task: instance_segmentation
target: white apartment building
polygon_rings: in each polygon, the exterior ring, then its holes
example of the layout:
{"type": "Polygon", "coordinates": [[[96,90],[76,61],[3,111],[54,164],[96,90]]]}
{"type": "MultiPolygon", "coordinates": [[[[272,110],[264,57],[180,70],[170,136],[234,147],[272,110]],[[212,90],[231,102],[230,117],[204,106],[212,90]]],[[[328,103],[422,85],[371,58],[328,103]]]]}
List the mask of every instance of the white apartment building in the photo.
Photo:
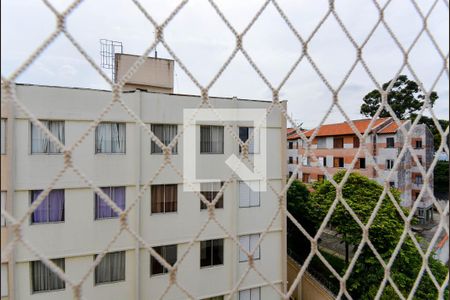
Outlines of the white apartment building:
{"type": "MultiPolygon", "coordinates": [[[[78,175],[69,169],[56,183],[54,189],[23,226],[23,237],[41,253],[54,260],[73,281],[77,282],[87,273],[97,254],[101,253],[120,228],[119,218],[78,175]]],[[[132,205],[140,190],[155,174],[164,160],[161,150],[124,110],[117,103],[95,130],[90,133],[73,153],[73,161],[86,176],[112,198],[120,208],[125,209],[132,205]]],[[[208,212],[194,193],[183,191],[183,180],[170,166],[166,166],[129,213],[128,225],[172,265],[188,250],[188,245],[208,219],[208,212]]],[[[4,109],[2,113],[2,192],[2,204],[10,214],[19,219],[24,215],[33,201],[50,183],[63,166],[64,156],[30,121],[21,111],[8,111],[4,109]]],[[[83,284],[82,292],[85,299],[159,299],[169,284],[169,276],[166,269],[150,256],[149,252],[125,230],[112,245],[108,253],[83,284]]],[[[177,282],[197,299],[222,299],[237,283],[248,267],[247,257],[216,223],[210,222],[183,260],[177,272],[177,282]]],[[[112,98],[111,91],[89,89],[18,84],[17,98],[66,145],[70,145],[79,139],[112,98]]],[[[122,94],[122,99],[152,130],[167,145],[182,128],[184,108],[198,108],[202,100],[199,96],[172,94],[173,61],[149,59],[148,70],[170,70],[166,74],[146,82],[145,72],[131,79],[130,86],[134,85],[148,90],[130,89],[122,94]],[[170,80],[157,83],[162,77],[170,80]]],[[[235,179],[226,189],[215,210],[216,217],[231,234],[237,236],[244,249],[251,250],[268,226],[278,207],[279,198],[269,189],[265,192],[253,192],[245,182],[235,179]]],[[[73,299],[73,290],[57,277],[20,243],[2,264],[1,299],[73,299]]],[[[239,146],[221,125],[199,122],[196,126],[197,160],[198,164],[197,177],[228,180],[233,173],[224,162],[232,154],[239,156],[239,146]]],[[[255,253],[255,266],[269,281],[282,290],[286,277],[285,236],[283,220],[279,215],[255,253]]],[[[267,146],[268,182],[280,191],[285,182],[286,121],[281,113],[274,110],[267,117],[267,146]]],[[[279,295],[252,269],[245,278],[233,299],[280,299],[279,295]]],[[[267,108],[271,102],[226,98],[210,98],[215,108],[267,108]]],[[[172,156],[173,165],[183,171],[183,139],[180,138],[172,156]]],[[[11,226],[2,219],[2,248],[14,237],[11,226]]],[[[202,193],[209,199],[213,199],[221,184],[202,185],[202,193]]],[[[173,285],[163,299],[187,299],[186,295],[173,285]]],[[[237,135],[242,136],[250,124],[233,124],[237,135]]]]}

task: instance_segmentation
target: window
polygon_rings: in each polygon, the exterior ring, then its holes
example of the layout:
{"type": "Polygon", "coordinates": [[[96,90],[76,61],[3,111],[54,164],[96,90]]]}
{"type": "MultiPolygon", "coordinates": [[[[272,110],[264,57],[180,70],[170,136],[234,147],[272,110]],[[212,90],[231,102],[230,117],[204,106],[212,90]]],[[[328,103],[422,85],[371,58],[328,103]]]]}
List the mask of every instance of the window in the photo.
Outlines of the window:
{"type": "MultiPolygon", "coordinates": [[[[31,216],[31,224],[41,223],[64,222],[64,217],[65,195],[63,189],[56,189],[51,191],[47,196],[34,211],[31,216]]],[[[43,190],[32,190],[31,193],[31,204],[38,198],[42,191],[43,190]]]]}
{"type": "Polygon", "coordinates": [[[422,184],[423,184],[423,178],[421,174],[417,174],[415,177],[415,184],[419,185],[422,184]]]}
{"type": "Polygon", "coordinates": [[[152,185],[151,190],[151,213],[160,213],[177,212],[177,184],[169,184],[167,185],[152,185]]]}
{"type": "MultiPolygon", "coordinates": [[[[61,153],[61,149],[58,148],[50,139],[46,134],[33,124],[31,124],[31,153],[48,153],[46,154],[55,153],[61,153]]],[[[65,141],[65,130],[64,121],[58,121],[40,120],[41,124],[42,123],[63,145],[65,141]]]]}
{"type": "MultiPolygon", "coordinates": [[[[244,249],[248,252],[251,253],[260,239],[260,234],[252,234],[250,235],[244,235],[239,237],[239,242],[244,249]]],[[[243,262],[248,261],[248,257],[246,253],[240,249],[239,250],[239,262],[243,262]]],[[[260,247],[258,246],[254,253],[254,259],[260,259],[260,247]]]]}
{"type": "Polygon", "coordinates": [[[289,171],[288,174],[289,179],[293,174],[293,172],[289,171]]]}
{"type": "MultiPolygon", "coordinates": [[[[30,261],[31,270],[32,292],[39,292],[65,289],[65,283],[57,274],[52,271],[45,265],[40,261],[30,261]]],[[[63,271],[65,270],[65,258],[51,260],[55,264],[63,271]]]]}
{"type": "MultiPolygon", "coordinates": [[[[246,207],[256,207],[260,206],[260,201],[259,182],[248,182],[240,181],[239,184],[239,207],[243,208],[246,207]],[[249,184],[253,186],[255,188],[253,189],[250,188],[249,184]]],[[[289,177],[293,175],[291,171],[289,177]]]]}
{"type": "Polygon", "coordinates": [[[353,148],[359,148],[360,146],[360,141],[359,137],[355,136],[353,138],[353,148]]]}
{"type": "Polygon", "coordinates": [[[0,296],[3,297],[7,297],[8,295],[8,267],[7,263],[2,263],[1,266],[1,281],[0,292],[1,292],[0,296]]]}
{"type": "Polygon", "coordinates": [[[394,160],[390,159],[387,159],[386,162],[386,169],[389,170],[393,168],[394,164],[394,160]]]}
{"type": "MultiPolygon", "coordinates": [[[[210,202],[212,202],[215,198],[219,192],[223,184],[219,182],[212,182],[210,183],[201,183],[201,194],[210,202]]],[[[215,209],[224,207],[223,193],[222,195],[218,200],[215,205],[215,209]]],[[[203,209],[207,209],[207,207],[204,202],[200,200],[200,208],[203,209]]]]}
{"type": "Polygon", "coordinates": [[[326,167],[327,165],[327,161],[326,157],[318,157],[319,163],[320,165],[326,167]]]}
{"type": "Polygon", "coordinates": [[[317,139],[317,148],[327,148],[326,143],[326,138],[324,137],[320,137],[318,138],[317,139]]]}
{"type": "Polygon", "coordinates": [[[413,190],[412,192],[413,200],[414,201],[416,201],[419,196],[420,192],[420,191],[413,190]]]}
{"type": "MultiPolygon", "coordinates": [[[[1,209],[6,210],[6,193],[5,191],[1,191],[1,209]]],[[[1,226],[5,226],[6,225],[6,221],[3,215],[1,215],[1,226]]]]}
{"type": "Polygon", "coordinates": [[[126,123],[118,123],[104,122],[97,125],[95,132],[95,148],[96,153],[125,153],[126,133],[126,123]]]}
{"type": "Polygon", "coordinates": [[[0,145],[0,154],[5,154],[6,152],[6,120],[5,118],[1,118],[1,125],[0,140],[1,138],[0,145]]]}
{"type": "Polygon", "coordinates": [[[293,164],[293,157],[289,157],[288,163],[291,164],[293,164]]]}
{"type": "Polygon", "coordinates": [[[342,157],[334,157],[333,162],[333,167],[338,168],[336,167],[340,168],[343,168],[344,166],[344,158],[342,157]]]}
{"type": "MultiPolygon", "coordinates": [[[[172,266],[176,263],[177,259],[177,245],[166,245],[168,246],[163,246],[153,247],[154,250],[164,259],[172,266]]],[[[168,272],[168,271],[164,266],[159,263],[157,259],[150,255],[150,275],[164,274],[168,272]]]]}
{"type": "Polygon", "coordinates": [[[200,128],[200,153],[220,154],[224,154],[224,126],[219,126],[201,125],[200,128]]]}
{"type": "Polygon", "coordinates": [[[317,181],[322,182],[325,180],[325,176],[320,174],[318,174],[317,177],[317,181]]]}
{"type": "Polygon", "coordinates": [[[224,250],[224,239],[214,239],[216,240],[201,241],[200,263],[200,267],[205,267],[210,266],[219,265],[223,264],[224,250]]]}
{"type": "Polygon", "coordinates": [[[418,160],[421,165],[423,164],[422,160],[422,156],[417,156],[418,160]]]}
{"type": "Polygon", "coordinates": [[[422,140],[416,140],[415,143],[415,148],[417,149],[421,149],[423,147],[422,142],[422,140]]]}
{"type": "Polygon", "coordinates": [[[367,168],[366,167],[366,162],[365,158],[358,158],[358,160],[357,164],[358,168],[363,169],[367,168]]]}
{"type": "Polygon", "coordinates": [[[337,138],[334,138],[333,141],[333,148],[344,148],[344,139],[341,137],[337,138]]]}
{"type": "MultiPolygon", "coordinates": [[[[248,153],[251,153],[249,154],[260,152],[255,147],[255,140],[259,137],[256,135],[260,132],[258,130],[255,134],[255,132],[253,127],[239,127],[239,137],[244,144],[252,135],[252,138],[248,145],[248,153]]],[[[293,142],[289,142],[289,147],[292,147],[288,149],[293,149],[293,142]]],[[[241,153],[241,149],[240,147],[240,151],[241,153]]]]}
{"type": "Polygon", "coordinates": [[[261,292],[259,287],[257,288],[255,288],[244,290],[239,291],[239,300],[260,300],[261,298],[261,292]]]}
{"type": "Polygon", "coordinates": [[[310,166],[310,158],[308,157],[303,157],[302,160],[302,165],[305,166],[310,166]]]}
{"type": "MultiPolygon", "coordinates": [[[[119,216],[99,195],[95,194],[95,219],[116,218],[119,216]]],[[[120,208],[123,210],[125,209],[125,191],[126,191],[125,187],[102,187],[101,190],[110,197],[113,202],[120,208]]]]}
{"type": "MultiPolygon", "coordinates": [[[[155,135],[164,145],[168,146],[173,139],[174,139],[177,134],[178,125],[168,124],[152,124],[151,126],[151,130],[155,135]]],[[[152,139],[151,144],[151,154],[161,154],[164,152],[163,151],[152,139]]],[[[178,146],[176,143],[172,149],[172,154],[177,154],[178,146]]]]}
{"type": "Polygon", "coordinates": [[[288,145],[288,149],[294,149],[293,144],[293,142],[289,142],[288,145]]]}
{"type": "Polygon", "coordinates": [[[212,297],[201,299],[204,300],[224,300],[224,296],[214,296],[216,297],[212,297]]]}
{"type": "Polygon", "coordinates": [[[395,141],[393,137],[388,137],[390,138],[386,138],[386,148],[394,148],[395,146],[395,141]]]}
{"type": "MultiPolygon", "coordinates": [[[[125,251],[118,252],[112,252],[108,253],[103,257],[101,261],[95,268],[95,272],[94,276],[95,284],[100,284],[104,283],[121,281],[125,280],[125,251]]],[[[94,259],[97,257],[95,255],[94,259]]]]}
{"type": "Polygon", "coordinates": [[[310,174],[306,173],[303,173],[302,178],[302,182],[307,183],[309,183],[310,174]]]}
{"type": "Polygon", "coordinates": [[[391,188],[395,188],[395,182],[394,181],[390,181],[389,184],[391,188]]]}

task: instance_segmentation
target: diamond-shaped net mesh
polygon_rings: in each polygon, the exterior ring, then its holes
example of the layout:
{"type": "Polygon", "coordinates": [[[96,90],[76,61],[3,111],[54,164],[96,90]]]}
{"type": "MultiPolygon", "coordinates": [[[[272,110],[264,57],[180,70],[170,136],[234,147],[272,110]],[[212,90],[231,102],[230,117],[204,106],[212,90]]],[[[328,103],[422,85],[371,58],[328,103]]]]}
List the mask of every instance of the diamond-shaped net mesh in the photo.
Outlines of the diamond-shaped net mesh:
{"type": "MultiPolygon", "coordinates": [[[[75,299],[83,299],[83,284],[122,233],[127,232],[147,250],[169,273],[167,287],[159,298],[163,300],[171,287],[176,286],[190,299],[195,298],[184,284],[177,279],[177,271],[209,223],[216,223],[226,236],[232,240],[248,257],[248,267],[226,296],[227,300],[235,297],[248,273],[253,270],[284,299],[289,299],[305,273],[313,257],[317,256],[341,284],[337,297],[352,299],[346,287],[346,283],[364,246],[369,247],[386,272],[377,292],[375,299],[380,299],[386,286],[390,285],[400,299],[413,299],[423,276],[428,275],[442,300],[448,284],[448,272],[443,282],[438,282],[427,263],[434,247],[443,230],[448,236],[449,228],[445,221],[448,217],[449,208],[448,201],[444,208],[437,202],[428,183],[441,153],[450,154],[447,143],[449,129],[441,127],[429,102],[431,92],[442,77],[448,78],[448,53],[444,52],[428,26],[429,18],[439,2],[448,8],[447,0],[437,0],[424,12],[415,0],[409,1],[417,13],[411,18],[419,18],[423,25],[409,46],[403,45],[385,17],[385,11],[392,1],[382,4],[373,0],[373,8],[377,13],[377,21],[362,42],[357,42],[352,34],[352,29],[345,25],[335,7],[335,1],[330,0],[328,9],[309,36],[302,35],[288,17],[282,5],[276,0],[264,1],[244,30],[239,33],[214,0],[207,1],[236,39],[234,49],[215,75],[203,85],[183,62],[165,38],[164,31],[178,13],[183,10],[188,1],[181,1],[163,22],[158,23],[147,9],[137,0],[132,0],[129,4],[138,8],[155,29],[154,41],[142,54],[124,76],[113,82],[87,53],[66,27],[67,18],[83,4],[81,0],[75,1],[63,11],[58,11],[50,1],[43,0],[48,9],[53,13],[57,20],[55,29],[29,57],[11,75],[2,74],[2,108],[11,105],[23,112],[35,126],[39,128],[64,154],[64,166],[53,178],[50,183],[32,204],[24,215],[16,217],[2,209],[1,213],[6,219],[13,238],[2,250],[2,260],[7,258],[21,243],[71,287],[75,299]],[[265,84],[272,92],[272,101],[267,110],[267,114],[276,109],[281,111],[303,142],[307,154],[318,160],[311,148],[320,128],[335,108],[341,113],[359,139],[363,142],[369,135],[383,109],[390,113],[406,141],[410,141],[414,129],[424,112],[430,114],[441,136],[441,141],[431,166],[427,169],[421,164],[410,142],[405,142],[398,156],[400,158],[409,153],[419,168],[424,182],[421,192],[407,215],[399,205],[387,184],[367,224],[361,221],[342,195],[343,187],[354,168],[359,154],[365,154],[377,172],[381,171],[369,149],[362,143],[341,181],[337,183],[325,167],[321,166],[321,170],[336,189],[336,197],[315,236],[311,236],[286,208],[285,194],[298,173],[292,174],[281,191],[269,183],[269,189],[279,199],[278,206],[271,219],[267,220],[268,227],[262,232],[253,252],[258,248],[278,216],[286,216],[310,242],[311,250],[289,290],[282,290],[267,278],[253,263],[253,253],[249,253],[239,242],[239,238],[231,233],[215,216],[215,205],[234,177],[227,179],[211,204],[201,193],[195,193],[208,208],[208,218],[188,244],[187,249],[172,266],[128,225],[128,215],[150,186],[166,167],[171,168],[185,182],[182,171],[172,162],[172,149],[182,136],[187,123],[167,147],[122,99],[122,88],[144,62],[148,55],[158,45],[162,45],[199,90],[202,100],[197,109],[206,108],[214,109],[208,93],[240,51],[265,84]],[[15,80],[29,68],[38,57],[61,35],[65,36],[97,72],[111,87],[112,99],[84,133],[73,144],[63,145],[16,95],[15,80]],[[72,170],[84,183],[95,191],[119,216],[121,226],[109,243],[104,248],[80,280],[75,281],[38,249],[31,244],[23,233],[23,229],[32,214],[68,170],[72,170]],[[112,109],[116,105],[120,106],[148,135],[163,150],[164,160],[158,170],[142,187],[133,202],[124,211],[89,178],[82,171],[73,159],[72,154],[112,109]],[[402,54],[402,64],[392,78],[396,78],[407,69],[425,94],[425,101],[410,129],[406,129],[387,101],[387,94],[393,88],[394,79],[385,91],[364,57],[364,49],[379,27],[384,28],[402,54]],[[246,48],[244,42],[247,33],[270,4],[275,9],[302,47],[302,52],[279,83],[272,82],[260,68],[246,48]],[[310,137],[306,137],[287,112],[279,96],[285,84],[300,64],[307,61],[332,95],[332,103],[325,115],[320,116],[321,122],[310,137]],[[343,276],[339,275],[318,249],[318,242],[338,204],[342,205],[361,229],[362,238],[343,276]],[[356,55],[350,69],[346,72],[337,86],[333,86],[314,59],[309,46],[321,27],[328,19],[334,19],[354,49],[356,55]],[[357,65],[362,66],[368,77],[382,94],[382,103],[363,135],[359,132],[341,104],[340,93],[357,65]],[[369,239],[369,230],[385,196],[391,200],[405,224],[401,237],[389,260],[383,259],[369,239]],[[408,295],[403,294],[391,276],[390,270],[406,239],[411,239],[423,261],[420,271],[408,295]],[[434,55],[443,63],[434,81],[428,89],[422,84],[410,61],[410,54],[421,36],[428,36],[435,50],[434,55]],[[431,196],[441,220],[427,249],[423,250],[411,228],[411,223],[421,198],[427,193],[431,196]]],[[[242,158],[253,164],[247,155],[248,144],[254,137],[243,143],[230,126],[219,120],[243,151],[242,158]]],[[[402,160],[397,159],[386,181],[387,183],[402,160]]]]}

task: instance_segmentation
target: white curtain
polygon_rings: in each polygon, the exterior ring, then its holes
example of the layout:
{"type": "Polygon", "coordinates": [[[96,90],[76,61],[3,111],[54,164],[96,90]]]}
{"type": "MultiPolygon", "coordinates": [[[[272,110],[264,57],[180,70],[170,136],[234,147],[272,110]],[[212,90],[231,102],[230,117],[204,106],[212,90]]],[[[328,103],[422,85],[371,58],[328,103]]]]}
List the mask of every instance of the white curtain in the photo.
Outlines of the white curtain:
{"type": "Polygon", "coordinates": [[[125,124],[123,123],[111,123],[111,152],[114,153],[125,153],[125,124]]]}
{"type": "Polygon", "coordinates": [[[250,207],[250,203],[249,190],[250,189],[247,184],[244,183],[246,182],[240,181],[239,184],[239,207],[250,207]]]}
{"type": "Polygon", "coordinates": [[[251,300],[252,298],[251,299],[251,294],[250,289],[245,290],[239,291],[239,300],[251,300]]]}
{"type": "Polygon", "coordinates": [[[211,139],[210,137],[211,145],[211,153],[219,153],[217,154],[223,153],[224,135],[224,128],[221,126],[211,126],[210,129],[211,139]]]}
{"type": "MultiPolygon", "coordinates": [[[[31,143],[31,149],[32,153],[47,153],[49,149],[49,141],[48,137],[44,134],[42,130],[41,130],[33,124],[31,124],[31,134],[32,138],[31,143]]],[[[48,127],[48,121],[41,121],[41,122],[44,126],[48,127]]]]}
{"type": "MultiPolygon", "coordinates": [[[[65,142],[64,121],[49,121],[47,126],[49,130],[63,145],[65,142]]],[[[49,141],[49,153],[61,153],[61,149],[58,148],[54,143],[49,141]]]]}
{"type": "MultiPolygon", "coordinates": [[[[249,236],[247,235],[243,236],[240,236],[239,238],[239,242],[242,247],[246,250],[249,251],[249,247],[248,249],[249,243],[249,236]]],[[[239,247],[239,261],[241,262],[248,261],[248,258],[244,251],[242,251],[239,247]]]]}
{"type": "Polygon", "coordinates": [[[95,270],[95,282],[98,283],[111,282],[125,280],[125,251],[117,252],[108,253],[103,257],[101,261],[97,266],[95,270]]]}
{"type": "MultiPolygon", "coordinates": [[[[249,245],[250,253],[254,249],[256,245],[259,240],[260,236],[260,234],[252,234],[251,236],[250,234],[249,245]]],[[[260,257],[260,248],[258,247],[255,252],[254,255],[254,259],[259,259],[260,257]]]]}
{"type": "MultiPolygon", "coordinates": [[[[161,142],[167,146],[173,140],[177,133],[177,125],[167,124],[152,124],[151,127],[152,132],[161,140],[161,142]]],[[[162,149],[152,140],[151,147],[151,153],[162,153],[162,149]]],[[[177,153],[177,144],[175,144],[175,145],[172,149],[172,153],[175,154],[177,153]]]]}
{"type": "Polygon", "coordinates": [[[111,153],[111,128],[110,123],[99,123],[96,129],[96,139],[95,143],[96,147],[96,152],[99,153],[111,153]]]}

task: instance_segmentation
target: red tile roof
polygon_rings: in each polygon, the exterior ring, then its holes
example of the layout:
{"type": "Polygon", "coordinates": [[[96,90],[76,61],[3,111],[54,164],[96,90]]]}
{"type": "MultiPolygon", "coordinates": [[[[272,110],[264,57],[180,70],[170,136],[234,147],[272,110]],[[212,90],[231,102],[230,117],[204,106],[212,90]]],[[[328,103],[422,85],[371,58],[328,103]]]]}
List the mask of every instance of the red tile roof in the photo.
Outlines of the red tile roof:
{"type": "MultiPolygon", "coordinates": [[[[341,123],[327,124],[320,126],[317,136],[325,136],[346,135],[350,135],[355,133],[347,122],[343,122],[341,123]]],[[[365,132],[370,123],[372,119],[361,119],[359,120],[353,120],[353,124],[354,124],[356,128],[361,134],[365,132]]],[[[380,125],[385,122],[391,118],[379,118],[373,123],[372,129],[380,125]]],[[[306,131],[305,134],[308,138],[312,135],[315,129],[311,129],[313,130],[306,131]]]]}
{"type": "MultiPolygon", "coordinates": [[[[397,123],[395,122],[393,122],[389,124],[389,125],[377,132],[379,134],[385,134],[396,133],[399,127],[397,123]]],[[[401,121],[403,125],[406,121],[401,121]]]]}

